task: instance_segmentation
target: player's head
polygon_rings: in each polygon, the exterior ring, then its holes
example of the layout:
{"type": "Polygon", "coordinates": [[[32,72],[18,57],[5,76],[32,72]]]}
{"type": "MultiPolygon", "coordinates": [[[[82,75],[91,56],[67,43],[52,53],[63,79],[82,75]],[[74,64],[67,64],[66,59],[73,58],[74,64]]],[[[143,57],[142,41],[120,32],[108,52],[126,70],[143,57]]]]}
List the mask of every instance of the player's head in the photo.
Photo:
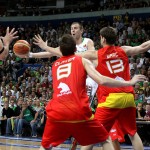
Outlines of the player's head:
{"type": "Polygon", "coordinates": [[[117,34],[114,28],[110,27],[105,27],[101,29],[100,32],[101,44],[102,46],[107,45],[114,45],[116,41],[117,35],[117,34]]]}
{"type": "Polygon", "coordinates": [[[76,50],[76,43],[74,38],[69,34],[64,34],[66,35],[63,35],[59,43],[60,49],[61,52],[63,56],[66,56],[73,55],[76,50]]]}
{"type": "Polygon", "coordinates": [[[77,22],[73,22],[71,25],[71,34],[75,39],[76,40],[77,40],[82,37],[83,29],[83,27],[81,23],[77,22]]]}

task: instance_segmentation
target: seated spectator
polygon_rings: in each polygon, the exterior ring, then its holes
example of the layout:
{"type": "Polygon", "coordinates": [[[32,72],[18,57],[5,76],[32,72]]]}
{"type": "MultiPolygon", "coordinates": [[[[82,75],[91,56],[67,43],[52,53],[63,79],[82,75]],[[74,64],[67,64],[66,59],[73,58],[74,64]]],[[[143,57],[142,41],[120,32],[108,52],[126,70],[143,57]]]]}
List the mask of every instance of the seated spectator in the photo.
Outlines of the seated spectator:
{"type": "Polygon", "coordinates": [[[14,115],[14,111],[9,107],[9,104],[7,100],[4,104],[4,109],[3,107],[2,112],[1,125],[1,135],[5,135],[6,127],[7,123],[7,119],[12,117],[14,115]]]}
{"type": "Polygon", "coordinates": [[[15,120],[15,124],[14,133],[17,137],[22,135],[22,132],[23,126],[31,126],[32,132],[32,137],[36,137],[37,135],[35,121],[36,123],[36,119],[38,114],[29,106],[28,106],[26,101],[25,100],[22,104],[22,109],[21,113],[19,117],[20,118],[15,120]]]}
{"type": "Polygon", "coordinates": [[[139,93],[140,87],[141,89],[140,83],[136,83],[134,87],[134,89],[135,93],[139,93]]]}
{"type": "Polygon", "coordinates": [[[139,94],[138,98],[140,101],[141,99],[143,103],[145,99],[144,90],[143,89],[139,89],[139,94]]]}
{"type": "Polygon", "coordinates": [[[149,99],[150,102],[150,87],[146,87],[144,90],[145,97],[145,101],[146,103],[149,99]]]}
{"type": "Polygon", "coordinates": [[[142,101],[141,103],[140,101],[137,105],[136,110],[136,118],[139,119],[143,119],[146,113],[143,107],[142,101]]]}
{"type": "Polygon", "coordinates": [[[137,107],[138,103],[142,103],[143,102],[140,98],[139,100],[139,94],[137,93],[135,93],[135,103],[137,107]]]}
{"type": "Polygon", "coordinates": [[[43,108],[39,114],[39,121],[37,125],[37,132],[38,136],[42,137],[44,130],[44,129],[46,122],[46,112],[44,108],[43,106],[43,108]]]}
{"type": "Polygon", "coordinates": [[[6,134],[8,136],[13,134],[14,126],[14,120],[19,118],[20,112],[21,114],[23,100],[24,99],[20,98],[19,97],[17,105],[14,110],[14,116],[12,116],[12,117],[7,119],[6,134]]]}
{"type": "Polygon", "coordinates": [[[146,106],[146,113],[144,117],[144,118],[146,121],[150,121],[150,102],[149,100],[146,106]]]}
{"type": "Polygon", "coordinates": [[[11,96],[9,101],[10,101],[9,107],[14,110],[15,110],[16,107],[15,100],[11,98],[14,96],[11,96]]]}

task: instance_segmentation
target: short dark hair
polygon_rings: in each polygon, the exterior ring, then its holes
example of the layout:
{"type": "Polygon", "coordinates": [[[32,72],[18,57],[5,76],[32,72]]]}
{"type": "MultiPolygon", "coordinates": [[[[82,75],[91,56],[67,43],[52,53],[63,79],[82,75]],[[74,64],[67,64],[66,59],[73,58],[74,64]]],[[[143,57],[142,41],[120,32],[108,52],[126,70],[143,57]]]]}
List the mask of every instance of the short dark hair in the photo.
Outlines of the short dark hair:
{"type": "Polygon", "coordinates": [[[79,24],[80,30],[83,30],[83,25],[79,22],[73,22],[71,25],[71,26],[75,24],[79,24]]]}
{"type": "Polygon", "coordinates": [[[115,43],[117,38],[117,34],[114,28],[112,27],[105,27],[100,30],[100,35],[106,39],[106,43],[110,45],[116,44],[115,43]]]}
{"type": "Polygon", "coordinates": [[[73,55],[76,50],[76,43],[73,37],[69,34],[65,34],[65,36],[64,34],[60,40],[59,44],[60,48],[60,50],[63,56],[66,56],[73,55]]]}

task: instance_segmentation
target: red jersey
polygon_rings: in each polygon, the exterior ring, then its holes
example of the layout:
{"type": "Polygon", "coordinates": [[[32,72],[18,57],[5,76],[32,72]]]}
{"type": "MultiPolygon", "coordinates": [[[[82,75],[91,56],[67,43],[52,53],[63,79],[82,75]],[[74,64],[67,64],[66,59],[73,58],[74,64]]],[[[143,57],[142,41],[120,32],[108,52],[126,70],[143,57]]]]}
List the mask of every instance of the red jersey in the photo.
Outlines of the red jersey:
{"type": "Polygon", "coordinates": [[[46,108],[48,117],[50,119],[53,121],[79,121],[88,120],[92,115],[91,108],[90,110],[88,98],[86,91],[86,80],[87,74],[82,63],[82,58],[78,56],[72,55],[70,56],[62,57],[55,62],[52,67],[53,88],[54,91],[52,101],[51,99],[46,108]]]}
{"type": "MultiPolygon", "coordinates": [[[[129,65],[128,58],[126,54],[121,47],[115,46],[107,46],[98,50],[98,65],[96,68],[97,71],[101,73],[101,74],[112,78],[118,80],[130,80],[129,65]]],[[[122,87],[116,88],[103,86],[99,85],[97,92],[99,102],[104,102],[106,98],[109,94],[110,93],[133,93],[133,88],[132,86],[126,87],[122,87]]]]}

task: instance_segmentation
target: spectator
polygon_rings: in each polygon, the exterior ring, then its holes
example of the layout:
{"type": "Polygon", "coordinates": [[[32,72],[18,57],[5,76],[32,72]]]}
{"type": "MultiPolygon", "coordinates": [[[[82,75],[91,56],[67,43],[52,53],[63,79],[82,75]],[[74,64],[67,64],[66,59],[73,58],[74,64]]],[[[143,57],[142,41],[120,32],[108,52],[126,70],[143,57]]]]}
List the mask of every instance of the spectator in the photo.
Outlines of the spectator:
{"type": "Polygon", "coordinates": [[[26,101],[25,100],[22,104],[22,109],[21,113],[19,117],[20,118],[15,120],[15,125],[14,132],[17,137],[22,136],[22,132],[23,126],[31,126],[32,130],[32,136],[35,137],[37,136],[36,131],[36,127],[34,123],[37,117],[35,114],[37,113],[31,109],[32,108],[28,106],[26,101]]]}
{"type": "Polygon", "coordinates": [[[4,104],[4,108],[2,109],[2,113],[1,126],[1,135],[5,135],[6,127],[7,123],[7,119],[10,118],[14,115],[14,111],[9,107],[9,104],[7,100],[4,104]]]}
{"type": "Polygon", "coordinates": [[[139,119],[143,119],[146,113],[144,109],[143,110],[143,106],[142,102],[140,102],[137,104],[136,111],[136,118],[139,119]]]}
{"type": "Polygon", "coordinates": [[[148,103],[146,105],[146,114],[145,114],[144,118],[146,121],[150,121],[150,101],[148,101],[148,103]]]}
{"type": "Polygon", "coordinates": [[[24,99],[20,98],[19,97],[17,105],[14,110],[14,115],[10,118],[7,119],[6,134],[8,136],[13,134],[14,126],[14,120],[19,118],[20,112],[21,114],[23,100],[24,99]]]}

